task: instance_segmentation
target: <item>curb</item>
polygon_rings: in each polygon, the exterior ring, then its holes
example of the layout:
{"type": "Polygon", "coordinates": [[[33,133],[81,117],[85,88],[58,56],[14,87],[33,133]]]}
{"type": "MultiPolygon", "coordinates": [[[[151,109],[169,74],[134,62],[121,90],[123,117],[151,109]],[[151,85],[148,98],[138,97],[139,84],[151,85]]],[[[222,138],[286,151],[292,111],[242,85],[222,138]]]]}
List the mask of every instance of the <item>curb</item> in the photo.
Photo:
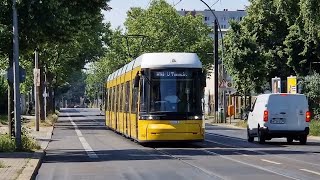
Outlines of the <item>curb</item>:
{"type": "Polygon", "coordinates": [[[52,126],[52,130],[50,134],[50,139],[48,142],[48,143],[44,149],[42,150],[35,151],[33,157],[32,155],[32,159],[29,160],[25,167],[22,171],[20,175],[18,176],[17,180],[32,180],[36,179],[36,177],[46,154],[46,150],[52,138],[54,128],[56,127],[54,126],[52,126]]]}
{"type": "Polygon", "coordinates": [[[247,128],[239,127],[234,125],[226,124],[222,124],[210,123],[210,125],[224,127],[236,129],[245,129],[247,128]]]}

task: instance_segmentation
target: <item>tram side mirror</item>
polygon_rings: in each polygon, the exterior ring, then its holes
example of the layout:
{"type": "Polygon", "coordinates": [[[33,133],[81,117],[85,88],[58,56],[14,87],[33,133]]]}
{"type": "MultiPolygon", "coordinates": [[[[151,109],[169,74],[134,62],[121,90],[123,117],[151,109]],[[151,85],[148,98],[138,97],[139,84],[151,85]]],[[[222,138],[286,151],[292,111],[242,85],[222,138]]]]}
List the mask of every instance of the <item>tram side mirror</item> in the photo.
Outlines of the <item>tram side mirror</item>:
{"type": "Polygon", "coordinates": [[[134,85],[135,89],[137,87],[139,87],[140,78],[139,73],[137,73],[134,80],[134,85]]]}
{"type": "Polygon", "coordinates": [[[201,78],[200,82],[201,80],[201,87],[206,87],[206,72],[202,72],[200,76],[200,80],[201,78]]]}

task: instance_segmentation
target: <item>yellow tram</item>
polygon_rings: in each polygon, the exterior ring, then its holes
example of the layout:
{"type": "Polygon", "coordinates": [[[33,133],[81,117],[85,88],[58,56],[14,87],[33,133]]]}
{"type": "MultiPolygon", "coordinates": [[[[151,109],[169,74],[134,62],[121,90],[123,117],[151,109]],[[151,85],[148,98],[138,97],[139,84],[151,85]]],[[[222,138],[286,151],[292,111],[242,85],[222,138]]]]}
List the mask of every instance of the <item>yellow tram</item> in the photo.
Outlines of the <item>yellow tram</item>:
{"type": "Polygon", "coordinates": [[[195,53],[145,53],[116,71],[109,76],[106,83],[106,126],[122,134],[139,142],[155,142],[178,141],[204,141],[205,125],[204,123],[202,103],[205,84],[205,74],[203,73],[201,61],[195,53]]]}

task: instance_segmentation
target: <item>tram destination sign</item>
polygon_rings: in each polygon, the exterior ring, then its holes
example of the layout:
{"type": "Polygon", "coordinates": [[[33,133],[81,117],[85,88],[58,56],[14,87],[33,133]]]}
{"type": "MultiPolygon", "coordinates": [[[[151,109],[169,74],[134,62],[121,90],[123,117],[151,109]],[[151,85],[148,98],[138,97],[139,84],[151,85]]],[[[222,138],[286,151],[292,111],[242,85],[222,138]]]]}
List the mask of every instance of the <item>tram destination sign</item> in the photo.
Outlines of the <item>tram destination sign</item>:
{"type": "Polygon", "coordinates": [[[181,71],[183,70],[176,71],[172,70],[170,71],[166,70],[163,70],[159,71],[154,71],[152,72],[152,76],[155,78],[172,78],[185,77],[189,77],[191,76],[191,72],[187,70],[188,71],[181,71]]]}

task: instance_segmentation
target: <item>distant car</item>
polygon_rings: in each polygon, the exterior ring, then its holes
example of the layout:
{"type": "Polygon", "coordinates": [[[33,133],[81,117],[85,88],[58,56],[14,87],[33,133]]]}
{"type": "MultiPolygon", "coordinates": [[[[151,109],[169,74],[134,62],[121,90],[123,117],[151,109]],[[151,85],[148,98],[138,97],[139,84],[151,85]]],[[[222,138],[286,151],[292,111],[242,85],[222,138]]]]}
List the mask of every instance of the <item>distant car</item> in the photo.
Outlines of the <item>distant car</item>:
{"type": "Polygon", "coordinates": [[[267,140],[271,140],[273,138],[280,138],[284,137],[287,138],[287,142],[291,143],[295,140],[299,140],[301,144],[306,144],[309,131],[309,123],[311,119],[311,115],[309,111],[308,102],[306,96],[301,94],[264,94],[258,96],[251,109],[249,113],[248,118],[247,136],[249,142],[254,142],[254,137],[258,137],[259,143],[263,143],[267,140]]]}
{"type": "Polygon", "coordinates": [[[80,106],[79,105],[75,105],[74,108],[80,108],[80,106]]]}

